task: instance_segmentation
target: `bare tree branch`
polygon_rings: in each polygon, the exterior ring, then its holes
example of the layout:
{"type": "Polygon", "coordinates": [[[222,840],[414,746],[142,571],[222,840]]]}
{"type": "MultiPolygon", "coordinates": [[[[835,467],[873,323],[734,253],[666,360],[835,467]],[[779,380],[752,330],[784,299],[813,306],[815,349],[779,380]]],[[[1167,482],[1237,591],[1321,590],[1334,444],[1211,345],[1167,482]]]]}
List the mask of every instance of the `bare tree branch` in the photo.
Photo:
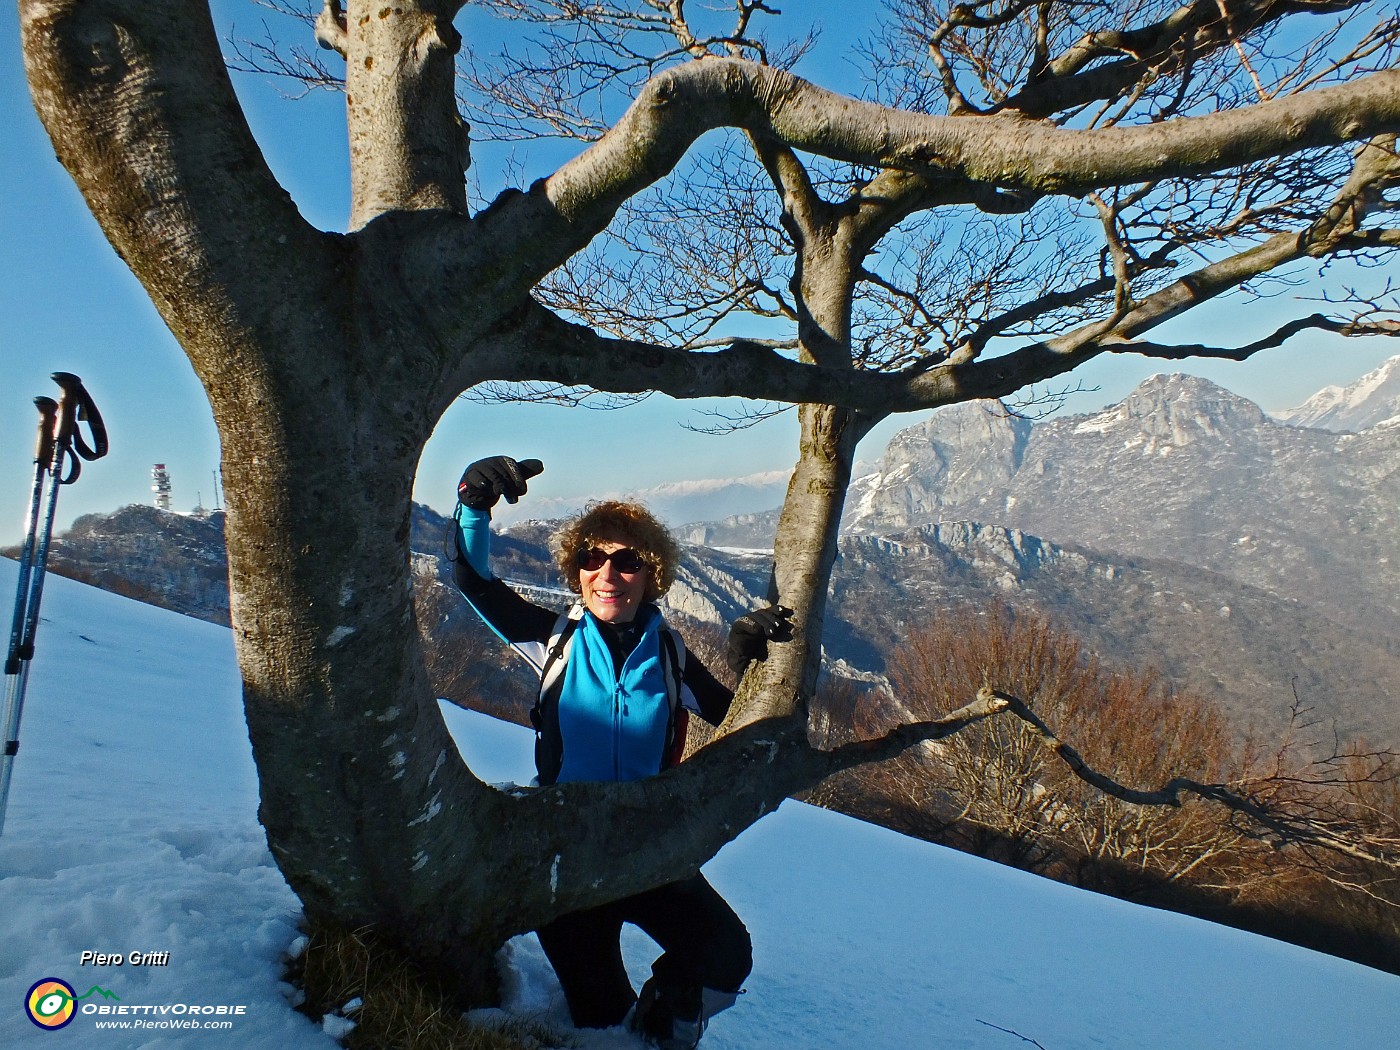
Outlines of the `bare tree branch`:
{"type": "Polygon", "coordinates": [[[537,242],[556,249],[540,256],[534,278],[558,265],[604,227],[622,202],[670,171],[701,132],[725,126],[735,127],[831,158],[1033,192],[1078,194],[1106,186],[1217,171],[1308,145],[1328,145],[1400,129],[1400,71],[1388,70],[1348,83],[1232,111],[1138,127],[1074,131],[1010,116],[964,119],[918,115],[841,97],[781,71],[731,59],[705,59],[668,70],[650,82],[624,117],[599,141],[544,182],[538,191],[497,202],[514,226],[534,233],[537,242]]]}
{"type": "Polygon", "coordinates": [[[1400,868],[1400,841],[1374,840],[1362,829],[1349,822],[1325,818],[1314,812],[1292,810],[1240,792],[1225,784],[1204,784],[1189,778],[1175,777],[1157,789],[1138,789],[1127,787],[1089,766],[1075,749],[1063,741],[1019,698],[1003,693],[991,691],[1007,710],[1032,727],[1045,747],[1058,756],[1076,776],[1102,793],[1135,805],[1180,807],[1183,794],[1191,794],[1220,805],[1247,818],[1281,845],[1317,846],[1353,859],[1393,869],[1400,868]]]}
{"type": "Polygon", "coordinates": [[[325,0],[323,8],[316,20],[315,27],[316,40],[324,49],[336,51],[343,59],[348,56],[349,42],[345,12],[340,0],[325,0]]]}
{"type": "Polygon", "coordinates": [[[1400,322],[1391,321],[1372,324],[1334,318],[1318,313],[1289,321],[1262,338],[1236,348],[1217,347],[1205,344],[1163,344],[1140,340],[1104,340],[1107,349],[1119,346],[1141,356],[1169,360],[1184,360],[1195,357],[1236,361],[1243,361],[1261,351],[1278,347],[1288,340],[1304,331],[1313,330],[1328,331],[1343,335],[1383,335],[1400,336],[1400,322]]]}

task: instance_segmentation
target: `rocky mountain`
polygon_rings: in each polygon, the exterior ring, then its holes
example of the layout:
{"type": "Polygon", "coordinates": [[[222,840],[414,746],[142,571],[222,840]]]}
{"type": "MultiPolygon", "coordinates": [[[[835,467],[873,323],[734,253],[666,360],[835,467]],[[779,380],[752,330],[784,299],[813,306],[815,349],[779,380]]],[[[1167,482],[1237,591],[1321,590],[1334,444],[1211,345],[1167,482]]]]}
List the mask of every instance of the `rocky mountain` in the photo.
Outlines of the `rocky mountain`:
{"type": "Polygon", "coordinates": [[[1279,418],[1293,426],[1321,428],[1336,431],[1358,432],[1389,420],[1400,419],[1400,355],[1391,359],[1347,387],[1328,386],[1297,407],[1279,414],[1279,418]]]}
{"type": "Polygon", "coordinates": [[[695,522],[684,525],[675,530],[678,537],[685,543],[723,548],[764,550],[771,551],[777,530],[780,512],[779,507],[764,511],[733,515],[720,520],[695,522]]]}
{"type": "MultiPolygon", "coordinates": [[[[126,596],[201,619],[225,624],[229,622],[229,594],[223,511],[202,515],[173,513],[142,505],[131,505],[113,513],[84,515],[76,519],[70,529],[52,537],[48,563],[50,570],[126,596]]],[[[18,547],[0,550],[0,556],[18,557],[18,547]]]]}
{"type": "Polygon", "coordinates": [[[1341,624],[1394,636],[1400,629],[1400,426],[1382,425],[1354,435],[1293,427],[1269,419],[1255,404],[1197,377],[1151,377],[1123,402],[1097,414],[1070,416],[1033,424],[1010,416],[995,401],[954,406],[895,436],[876,471],[853,492],[846,527],[855,534],[886,534],[937,522],[976,521],[1017,529],[1058,543],[1122,557],[1177,561],[1310,606],[1341,624]]]}
{"type": "MultiPolygon", "coordinates": [[[[1400,424],[1382,423],[1355,435],[1295,427],[1269,418],[1254,404],[1200,378],[1156,375],[1119,404],[1095,414],[1069,416],[1036,423],[1014,416],[995,401],[952,406],[894,436],[875,470],[852,484],[844,526],[849,534],[886,535],[922,525],[966,521],[992,524],[1116,557],[1172,560],[1310,605],[1342,624],[1391,635],[1400,627],[1400,424]]],[[[738,548],[770,546],[778,515],[773,511],[685,526],[681,533],[688,542],[738,548]]]]}
{"type": "Polygon", "coordinates": [[[1020,530],[965,522],[944,522],[882,535],[850,535],[843,539],[833,583],[827,638],[829,650],[857,668],[884,672],[901,639],[936,618],[977,616],[992,602],[1042,611],[1112,669],[1156,670],[1171,684],[1215,701],[1241,728],[1280,729],[1296,696],[1323,721],[1334,720],[1345,735],[1364,734],[1374,741],[1400,741],[1400,640],[1393,632],[1344,626],[1308,604],[1244,584],[1220,574],[1171,560],[1107,555],[1083,546],[1060,546],[1020,530]]]}

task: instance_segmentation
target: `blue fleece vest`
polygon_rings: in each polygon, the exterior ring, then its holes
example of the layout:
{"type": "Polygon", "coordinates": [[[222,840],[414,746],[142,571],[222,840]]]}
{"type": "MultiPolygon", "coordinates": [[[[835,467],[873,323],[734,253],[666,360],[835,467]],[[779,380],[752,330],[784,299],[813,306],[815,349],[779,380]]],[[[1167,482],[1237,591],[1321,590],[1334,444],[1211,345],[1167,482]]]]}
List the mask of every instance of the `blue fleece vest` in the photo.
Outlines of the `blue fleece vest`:
{"type": "MultiPolygon", "coordinates": [[[[558,684],[557,719],[562,760],[558,776],[551,783],[588,780],[629,781],[657,774],[665,758],[672,715],[662,650],[660,627],[665,622],[659,610],[649,603],[640,607],[637,614],[647,620],[635,648],[625,659],[620,676],[615,672],[612,656],[592,614],[585,611],[572,635],[563,681],[558,684]]],[[[479,576],[493,578],[489,568],[490,514],[459,505],[455,515],[460,532],[460,549],[479,576]]],[[[510,643],[541,674],[544,669],[543,645],[537,659],[520,644],[510,643]]],[[[481,619],[504,640],[486,617],[481,619]]]]}
{"type": "Polygon", "coordinates": [[[671,715],[660,638],[661,615],[654,607],[643,606],[637,614],[648,619],[635,648],[628,654],[618,675],[608,646],[593,615],[586,612],[574,633],[558,701],[558,718],[563,758],[557,782],[596,780],[625,782],[657,774],[664,758],[671,715]]]}

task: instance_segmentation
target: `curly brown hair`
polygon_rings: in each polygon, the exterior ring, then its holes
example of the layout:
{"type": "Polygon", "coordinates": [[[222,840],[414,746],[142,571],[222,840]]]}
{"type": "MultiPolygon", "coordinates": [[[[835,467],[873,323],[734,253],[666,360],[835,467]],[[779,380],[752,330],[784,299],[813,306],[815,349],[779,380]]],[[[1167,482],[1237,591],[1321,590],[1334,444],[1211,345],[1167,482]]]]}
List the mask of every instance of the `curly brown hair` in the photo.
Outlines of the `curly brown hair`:
{"type": "Polygon", "coordinates": [[[674,581],[682,550],[664,526],[643,504],[625,501],[589,502],[581,514],[565,522],[551,539],[552,553],[564,579],[575,593],[581,593],[579,570],[575,560],[577,552],[600,542],[617,542],[635,548],[650,569],[644,600],[654,601],[667,591],[674,581]]]}

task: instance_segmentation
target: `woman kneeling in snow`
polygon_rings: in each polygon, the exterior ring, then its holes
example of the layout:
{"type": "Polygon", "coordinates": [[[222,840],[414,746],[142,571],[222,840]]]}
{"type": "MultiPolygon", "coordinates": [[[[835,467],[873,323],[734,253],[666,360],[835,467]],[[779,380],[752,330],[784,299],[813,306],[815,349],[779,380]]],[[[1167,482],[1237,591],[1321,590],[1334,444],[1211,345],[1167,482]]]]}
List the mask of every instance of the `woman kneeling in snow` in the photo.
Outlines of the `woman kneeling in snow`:
{"type": "MultiPolygon", "coordinates": [[[[541,691],[533,713],[540,785],[590,780],[630,781],[653,775],[679,761],[688,711],[717,726],[728,711],[733,695],[686,648],[654,603],[672,584],[680,550],[662,524],[638,503],[595,503],[554,535],[556,563],[579,601],[564,615],[534,604],[491,575],[489,567],[490,510],[502,496],[515,503],[542,464],[497,455],[469,465],[459,485],[454,576],[459,589],[482,618],[541,673],[541,691]]],[[[564,915],[538,930],[539,940],[558,977],[576,1026],[605,1028],[627,1020],[654,1045],[669,1050],[695,1047],[710,1016],[732,1004],[751,968],[751,946],[746,926],[700,873],[605,905],[564,915]],[[634,992],[623,964],[619,940],[623,923],[636,924],[664,949],[639,995],[634,992]]],[[[787,610],[771,606],[744,615],[731,627],[726,662],[740,674],[751,660],[767,657],[767,641],[785,631],[787,610]]]]}

